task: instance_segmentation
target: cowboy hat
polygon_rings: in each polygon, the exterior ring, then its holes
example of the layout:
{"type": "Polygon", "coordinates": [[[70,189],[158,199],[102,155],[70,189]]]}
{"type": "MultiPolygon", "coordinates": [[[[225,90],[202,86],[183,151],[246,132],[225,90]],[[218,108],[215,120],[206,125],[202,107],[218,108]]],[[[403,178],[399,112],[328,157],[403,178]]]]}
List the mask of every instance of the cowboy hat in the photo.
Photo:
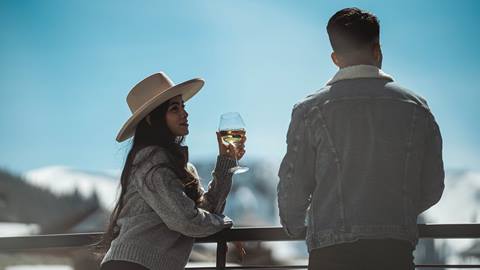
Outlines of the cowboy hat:
{"type": "Polygon", "coordinates": [[[175,85],[164,72],[160,72],[149,76],[141,81],[133,87],[127,96],[127,103],[132,113],[131,117],[128,119],[118,133],[116,139],[119,143],[134,135],[135,129],[138,123],[152,111],[164,102],[176,96],[181,95],[184,101],[186,101],[195,95],[204,85],[204,79],[196,78],[175,85]]]}

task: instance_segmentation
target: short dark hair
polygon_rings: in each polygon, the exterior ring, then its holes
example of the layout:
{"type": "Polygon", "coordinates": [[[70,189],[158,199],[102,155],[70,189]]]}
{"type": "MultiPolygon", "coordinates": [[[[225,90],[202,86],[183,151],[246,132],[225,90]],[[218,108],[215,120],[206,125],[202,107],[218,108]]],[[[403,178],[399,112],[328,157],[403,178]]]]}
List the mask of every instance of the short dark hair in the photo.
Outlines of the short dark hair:
{"type": "Polygon", "coordinates": [[[370,13],[354,7],[355,8],[345,8],[335,13],[328,22],[327,26],[327,30],[332,48],[336,53],[347,53],[357,51],[366,48],[379,41],[379,31],[380,29],[379,22],[376,16],[370,13]]]}

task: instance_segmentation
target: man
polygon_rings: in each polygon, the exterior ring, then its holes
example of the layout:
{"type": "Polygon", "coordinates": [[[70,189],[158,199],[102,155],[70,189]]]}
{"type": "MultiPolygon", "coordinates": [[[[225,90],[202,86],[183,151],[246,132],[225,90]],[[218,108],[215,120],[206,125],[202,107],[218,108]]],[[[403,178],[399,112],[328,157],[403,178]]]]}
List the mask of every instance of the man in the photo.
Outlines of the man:
{"type": "Polygon", "coordinates": [[[287,152],[279,169],[278,202],[281,222],[288,235],[299,236],[306,232],[306,241],[310,253],[308,269],[413,269],[413,251],[418,239],[417,216],[439,201],[444,187],[444,174],[442,156],[442,141],[438,126],[424,99],[395,83],[392,77],[381,71],[382,55],[379,39],[379,23],[374,15],[355,8],[347,8],[337,12],[328,22],[327,30],[333,50],[331,58],[340,69],[324,88],[301,101],[294,107],[287,137],[287,152]]]}

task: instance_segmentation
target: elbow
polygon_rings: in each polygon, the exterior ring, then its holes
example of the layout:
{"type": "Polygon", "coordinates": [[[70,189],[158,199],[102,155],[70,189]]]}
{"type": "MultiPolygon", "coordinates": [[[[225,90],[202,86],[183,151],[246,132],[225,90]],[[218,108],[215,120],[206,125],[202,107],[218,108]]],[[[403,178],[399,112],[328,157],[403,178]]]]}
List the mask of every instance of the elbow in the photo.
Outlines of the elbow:
{"type": "Polygon", "coordinates": [[[170,225],[166,224],[169,229],[173,231],[175,231],[185,236],[195,238],[205,237],[209,235],[211,235],[203,229],[197,227],[185,220],[178,224],[174,225],[170,225]]]}
{"type": "Polygon", "coordinates": [[[431,199],[431,203],[430,207],[431,207],[439,202],[442,196],[444,190],[444,186],[442,183],[442,185],[439,189],[437,193],[436,191],[435,195],[434,193],[431,199]]]}
{"type": "Polygon", "coordinates": [[[193,232],[188,224],[188,221],[184,220],[180,220],[180,221],[173,223],[172,222],[164,221],[165,224],[169,230],[178,232],[179,233],[186,236],[194,237],[196,237],[190,234],[193,232]]]}
{"type": "Polygon", "coordinates": [[[300,224],[296,225],[286,223],[283,219],[281,222],[281,223],[284,230],[288,237],[289,236],[291,238],[305,238],[306,228],[305,226],[300,224]]]}
{"type": "Polygon", "coordinates": [[[305,221],[305,216],[295,217],[293,217],[286,212],[280,210],[280,222],[284,230],[287,235],[288,236],[292,238],[297,238],[305,235],[306,229],[304,219],[305,221]]]}
{"type": "Polygon", "coordinates": [[[430,207],[438,203],[440,200],[442,196],[444,191],[445,186],[444,184],[443,177],[442,175],[442,179],[436,189],[430,194],[429,199],[429,207],[430,207]]]}
{"type": "Polygon", "coordinates": [[[419,214],[427,210],[439,202],[443,194],[445,187],[444,181],[445,175],[444,171],[443,166],[437,166],[437,170],[428,177],[423,178],[424,183],[421,187],[420,198],[420,202],[418,206],[418,214],[419,214]]]}
{"type": "Polygon", "coordinates": [[[289,237],[292,238],[305,238],[306,230],[306,228],[305,227],[297,228],[288,228],[284,227],[284,230],[289,237]]]}
{"type": "Polygon", "coordinates": [[[232,227],[233,223],[232,220],[227,217],[220,216],[206,212],[207,211],[200,210],[197,216],[193,217],[183,216],[179,220],[175,225],[166,225],[170,229],[176,231],[186,236],[196,238],[206,237],[214,234],[228,228],[232,227]]]}
{"type": "Polygon", "coordinates": [[[441,198],[445,187],[442,181],[442,184],[433,192],[429,194],[424,196],[424,200],[422,202],[419,206],[418,214],[419,214],[427,210],[439,202],[441,198]]]}
{"type": "Polygon", "coordinates": [[[197,226],[194,224],[189,224],[191,225],[184,226],[181,230],[183,231],[179,232],[186,236],[194,238],[201,238],[210,236],[215,234],[223,230],[228,229],[233,225],[231,224],[226,224],[222,226],[205,228],[206,227],[201,226],[197,226]]]}
{"type": "Polygon", "coordinates": [[[210,213],[217,214],[222,214],[225,207],[226,201],[225,197],[224,199],[223,197],[222,200],[216,201],[209,199],[211,198],[205,197],[199,205],[198,207],[210,213]]]}
{"type": "Polygon", "coordinates": [[[179,233],[186,236],[193,237],[197,237],[199,230],[194,226],[192,221],[194,220],[194,219],[185,215],[176,215],[174,219],[167,217],[163,216],[162,220],[169,230],[178,232],[179,233]]]}
{"type": "Polygon", "coordinates": [[[184,226],[184,227],[177,231],[181,233],[182,235],[193,238],[200,238],[209,236],[210,234],[203,231],[192,229],[192,228],[188,226],[184,226]]]}

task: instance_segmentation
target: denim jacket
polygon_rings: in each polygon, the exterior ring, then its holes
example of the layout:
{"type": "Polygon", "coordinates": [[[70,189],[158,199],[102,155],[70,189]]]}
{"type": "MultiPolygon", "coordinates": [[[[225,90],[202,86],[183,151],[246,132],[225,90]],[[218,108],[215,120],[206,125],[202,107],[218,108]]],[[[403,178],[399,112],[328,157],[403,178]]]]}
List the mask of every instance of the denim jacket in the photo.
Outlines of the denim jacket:
{"type": "Polygon", "coordinates": [[[387,238],[405,240],[415,245],[418,238],[416,221],[419,214],[438,202],[444,189],[444,174],[442,156],[442,140],[438,126],[424,99],[393,82],[393,78],[374,66],[360,65],[341,69],[325,87],[295,105],[287,137],[287,152],[279,169],[278,200],[280,220],[288,235],[295,236],[304,233],[306,228],[306,239],[309,250],[364,239],[387,238]]]}

